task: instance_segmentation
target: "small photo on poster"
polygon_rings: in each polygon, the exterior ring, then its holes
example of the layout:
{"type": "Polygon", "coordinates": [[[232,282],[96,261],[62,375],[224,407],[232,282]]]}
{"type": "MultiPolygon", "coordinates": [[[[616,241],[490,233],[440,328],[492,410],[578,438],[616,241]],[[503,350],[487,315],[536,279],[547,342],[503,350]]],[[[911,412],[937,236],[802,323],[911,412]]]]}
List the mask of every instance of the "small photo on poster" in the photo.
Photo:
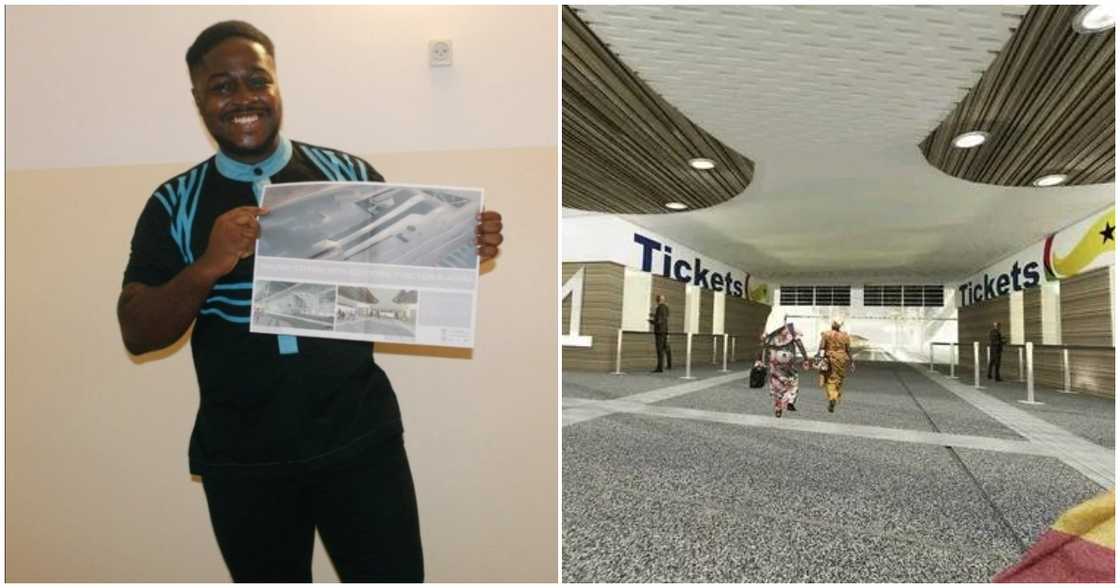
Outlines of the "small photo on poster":
{"type": "Polygon", "coordinates": [[[398,338],[411,341],[415,339],[417,319],[417,306],[418,294],[416,290],[375,288],[340,286],[338,290],[338,298],[335,330],[398,338]]]}
{"type": "Polygon", "coordinates": [[[336,288],[332,285],[287,282],[281,281],[262,281],[254,283],[252,320],[251,326],[278,329],[289,328],[330,331],[335,327],[334,317],[336,302],[336,288]]]}

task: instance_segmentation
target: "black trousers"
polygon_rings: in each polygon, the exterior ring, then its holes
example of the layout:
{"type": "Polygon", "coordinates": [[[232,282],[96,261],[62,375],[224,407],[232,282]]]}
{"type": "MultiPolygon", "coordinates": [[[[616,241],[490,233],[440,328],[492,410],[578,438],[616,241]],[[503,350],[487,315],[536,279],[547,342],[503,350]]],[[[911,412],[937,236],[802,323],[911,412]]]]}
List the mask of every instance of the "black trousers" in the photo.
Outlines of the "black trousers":
{"type": "Polygon", "coordinates": [[[203,476],[203,483],[213,527],[223,558],[235,582],[310,582],[314,534],[317,528],[341,581],[423,582],[423,564],[415,492],[402,438],[398,436],[366,452],[357,463],[323,472],[282,478],[263,479],[203,476]]]}
{"type": "Polygon", "coordinates": [[[993,376],[993,367],[995,374],[995,379],[1000,380],[1000,370],[1002,350],[1002,346],[989,346],[990,356],[988,364],[987,376],[990,380],[993,376]]]}
{"type": "Polygon", "coordinates": [[[665,367],[671,369],[672,364],[671,355],[671,350],[669,344],[667,333],[655,333],[655,342],[657,357],[657,365],[656,369],[661,370],[663,367],[663,356],[665,361],[665,367]]]}

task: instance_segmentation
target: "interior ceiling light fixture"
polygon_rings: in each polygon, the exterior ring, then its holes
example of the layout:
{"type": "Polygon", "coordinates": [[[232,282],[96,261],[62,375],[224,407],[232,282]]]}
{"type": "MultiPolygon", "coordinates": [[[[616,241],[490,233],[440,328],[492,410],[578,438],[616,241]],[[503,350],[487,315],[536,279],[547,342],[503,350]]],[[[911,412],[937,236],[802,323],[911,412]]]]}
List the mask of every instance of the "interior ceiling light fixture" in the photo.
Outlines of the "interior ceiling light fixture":
{"type": "Polygon", "coordinates": [[[1068,179],[1068,176],[1064,174],[1050,174],[1034,180],[1033,185],[1037,187],[1048,187],[1060,185],[1068,179]]]}
{"type": "Polygon", "coordinates": [[[669,202],[665,204],[665,207],[674,210],[683,210],[689,208],[686,204],[679,202],[669,202]]]}
{"type": "Polygon", "coordinates": [[[954,138],[952,143],[954,147],[961,148],[972,148],[980,145],[987,141],[990,135],[986,132],[982,131],[972,131],[963,133],[954,138]]]}
{"type": "Polygon", "coordinates": [[[706,158],[694,158],[689,160],[689,164],[694,168],[700,170],[706,170],[713,169],[715,165],[714,161],[706,158]]]}
{"type": "Polygon", "coordinates": [[[1082,9],[1074,18],[1072,22],[1074,30],[1080,33],[1094,33],[1101,32],[1111,29],[1115,26],[1115,15],[1111,6],[1103,5],[1089,5],[1082,9]]]}

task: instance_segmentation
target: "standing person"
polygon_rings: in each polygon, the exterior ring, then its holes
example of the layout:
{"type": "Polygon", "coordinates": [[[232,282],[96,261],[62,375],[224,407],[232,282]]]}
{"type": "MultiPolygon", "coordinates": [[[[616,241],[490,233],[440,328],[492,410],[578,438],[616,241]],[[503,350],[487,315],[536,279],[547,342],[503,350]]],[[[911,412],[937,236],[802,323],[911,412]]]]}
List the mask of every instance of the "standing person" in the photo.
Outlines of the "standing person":
{"type": "MultiPolygon", "coordinates": [[[[135,355],[171,346],[193,325],[191,347],[201,398],[189,448],[190,473],[200,475],[218,545],[234,581],[310,581],[314,536],[317,529],[342,581],[422,581],[423,563],[415,492],[404,446],[400,411],[389,379],[373,360],[369,342],[254,334],[248,331],[254,243],[260,234],[258,201],[266,184],[311,181],[384,181],[372,165],[355,155],[290,140],[280,134],[282,107],[272,40],[246,22],[226,20],[202,31],[185,55],[199,114],[220,151],[159,187],[149,199],[136,225],[117,310],[124,345],[135,355]]],[[[500,215],[487,211],[478,219],[478,253],[484,259],[494,257],[502,240],[500,215]]]]}
{"type": "Polygon", "coordinates": [[[768,334],[764,334],[761,338],[764,352],[769,354],[768,361],[768,371],[769,387],[774,407],[775,416],[780,418],[786,409],[792,412],[797,411],[795,404],[799,389],[798,363],[807,368],[809,360],[800,335],[795,329],[793,323],[788,323],[768,334]],[[800,351],[802,361],[798,362],[798,351],[800,351]]]}
{"type": "Polygon", "coordinates": [[[665,303],[665,299],[664,295],[658,294],[655,299],[657,304],[648,321],[652,324],[655,337],[655,345],[657,356],[657,366],[653,373],[658,373],[663,372],[663,356],[665,360],[665,368],[671,370],[672,365],[671,358],[671,351],[668,339],[668,331],[669,309],[665,303]]]}
{"type": "Polygon", "coordinates": [[[842,388],[847,372],[855,369],[855,364],[850,352],[850,340],[849,335],[841,331],[842,323],[839,319],[832,319],[830,330],[822,332],[818,352],[827,364],[826,369],[820,376],[820,386],[825,389],[828,402],[828,412],[833,412],[842,395],[842,388]]]}
{"type": "Polygon", "coordinates": [[[993,367],[996,381],[1002,381],[1000,375],[1001,356],[1004,340],[1000,331],[1000,326],[999,322],[994,322],[989,334],[989,355],[987,373],[987,379],[992,379],[993,367]]]}

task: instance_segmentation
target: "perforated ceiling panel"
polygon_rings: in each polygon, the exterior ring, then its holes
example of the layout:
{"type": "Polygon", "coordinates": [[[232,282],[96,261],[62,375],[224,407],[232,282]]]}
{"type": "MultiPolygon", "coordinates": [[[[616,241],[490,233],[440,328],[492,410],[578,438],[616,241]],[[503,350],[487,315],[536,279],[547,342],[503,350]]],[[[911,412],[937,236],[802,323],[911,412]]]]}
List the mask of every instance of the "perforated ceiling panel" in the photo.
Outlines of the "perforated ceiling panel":
{"type": "Polygon", "coordinates": [[[806,145],[877,145],[909,135],[917,145],[978,79],[1026,11],[1016,6],[635,6],[599,7],[584,9],[592,29],[631,67],[700,125],[719,128],[719,136],[744,153],[762,143],[769,149],[802,149],[806,145]]]}
{"type": "Polygon", "coordinates": [[[1113,198],[1109,187],[1011,188],[973,184],[943,174],[927,163],[918,146],[978,81],[1011,36],[1026,10],[1019,6],[590,6],[579,9],[588,26],[647,84],[696,123],[755,162],[754,178],[743,194],[710,209],[676,215],[629,215],[627,219],[763,278],[788,281],[954,279],[976,271],[1109,204],[1113,198]]]}

